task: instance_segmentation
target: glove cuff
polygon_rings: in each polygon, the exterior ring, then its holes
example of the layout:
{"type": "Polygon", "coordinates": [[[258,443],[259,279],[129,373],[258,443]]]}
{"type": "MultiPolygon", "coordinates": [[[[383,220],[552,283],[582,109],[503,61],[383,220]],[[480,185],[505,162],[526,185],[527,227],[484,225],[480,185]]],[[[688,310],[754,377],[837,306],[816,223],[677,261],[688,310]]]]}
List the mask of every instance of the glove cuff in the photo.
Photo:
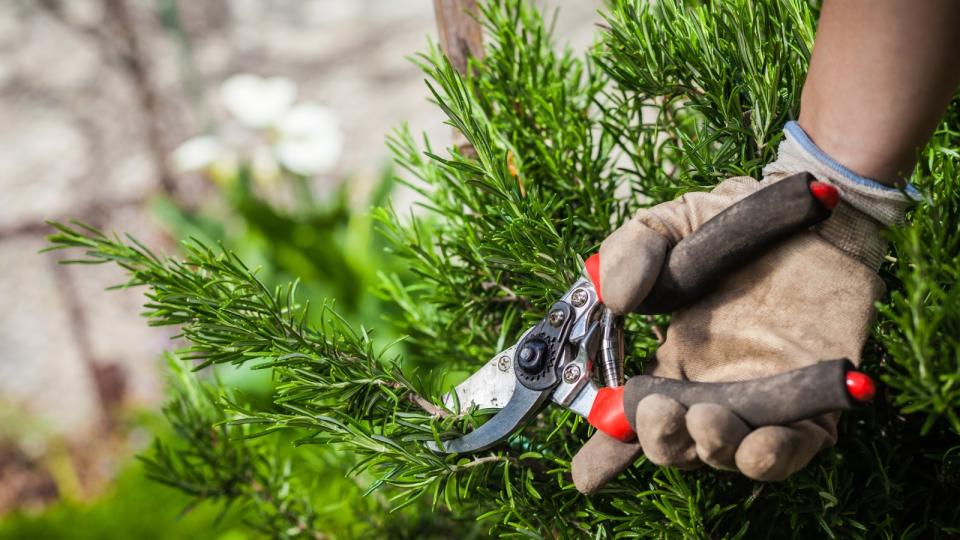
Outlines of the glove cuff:
{"type": "Polygon", "coordinates": [[[908,182],[903,189],[892,188],[858,175],[829,156],[814,143],[796,122],[789,122],[785,127],[785,138],[779,145],[777,159],[763,169],[764,176],[786,174],[808,171],[818,179],[836,186],[841,194],[841,202],[830,219],[817,226],[818,233],[825,239],[874,270],[878,269],[887,249],[887,243],[880,234],[883,227],[903,225],[906,210],[921,197],[919,192],[908,182]]]}

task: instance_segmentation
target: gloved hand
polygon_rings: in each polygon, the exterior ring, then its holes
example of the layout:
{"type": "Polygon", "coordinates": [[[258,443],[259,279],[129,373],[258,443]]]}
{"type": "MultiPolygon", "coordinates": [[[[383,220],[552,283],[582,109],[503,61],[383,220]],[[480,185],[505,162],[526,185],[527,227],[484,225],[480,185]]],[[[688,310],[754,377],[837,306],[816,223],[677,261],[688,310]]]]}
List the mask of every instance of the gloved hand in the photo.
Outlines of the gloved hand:
{"type": "MultiPolygon", "coordinates": [[[[838,188],[842,200],[828,220],[771,248],[757,259],[722,279],[712,292],[693,305],[675,312],[665,339],[648,371],[651,375],[708,382],[726,382],[753,379],[803,367],[822,360],[845,357],[857,364],[884,285],[876,273],[887,247],[880,233],[883,227],[901,224],[912,197],[854,174],[822,153],[795,123],[789,123],[776,160],[765,168],[762,182],[745,176],[726,180],[710,192],[689,193],[676,200],[642,211],[602,242],[599,261],[599,287],[604,304],[620,314],[635,309],[652,288],[669,248],[727,207],[751,193],[795,173],[806,171],[838,188]]],[[[580,492],[591,493],[619,474],[643,452],[652,463],[689,469],[704,463],[718,469],[737,470],[755,480],[781,480],[803,468],[818,451],[836,443],[836,413],[791,424],[750,428],[730,410],[715,404],[700,404],[687,408],[667,396],[655,394],[642,399],[636,409],[637,442],[623,443],[598,431],[575,456],[572,465],[573,480],[580,492]]]]}

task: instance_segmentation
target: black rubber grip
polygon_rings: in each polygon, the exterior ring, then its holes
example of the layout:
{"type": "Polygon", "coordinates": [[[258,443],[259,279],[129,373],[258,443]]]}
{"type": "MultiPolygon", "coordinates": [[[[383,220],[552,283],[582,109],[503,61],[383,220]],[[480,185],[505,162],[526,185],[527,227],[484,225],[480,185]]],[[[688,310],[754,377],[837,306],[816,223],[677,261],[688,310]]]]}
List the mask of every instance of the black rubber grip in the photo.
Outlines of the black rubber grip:
{"type": "Polygon", "coordinates": [[[831,215],[831,210],[822,205],[810,192],[809,184],[814,180],[813,176],[806,172],[796,174],[747,196],[706,222],[692,234],[682,240],[671,250],[652,290],[635,311],[646,314],[670,313],[692,303],[708,292],[718,279],[731,271],[741,267],[777,241],[822,221],[831,215]]]}
{"type": "Polygon", "coordinates": [[[624,391],[624,411],[631,426],[636,431],[636,405],[644,398],[652,394],[661,394],[674,399],[687,407],[700,403],[712,403],[729,408],[752,427],[787,424],[833,411],[852,409],[857,403],[846,391],[846,373],[855,367],[846,359],[824,361],[802,368],[759,379],[725,383],[704,383],[649,376],[636,376],[627,380],[624,391]]]}

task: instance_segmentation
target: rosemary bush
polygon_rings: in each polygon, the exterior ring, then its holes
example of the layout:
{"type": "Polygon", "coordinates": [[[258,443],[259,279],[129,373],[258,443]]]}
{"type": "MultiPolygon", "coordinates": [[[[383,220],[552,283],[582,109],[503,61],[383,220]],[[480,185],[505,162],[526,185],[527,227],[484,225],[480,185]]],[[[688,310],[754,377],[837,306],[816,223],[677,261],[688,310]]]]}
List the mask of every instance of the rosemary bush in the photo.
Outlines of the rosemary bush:
{"type": "MultiPolygon", "coordinates": [[[[426,74],[431,97],[476,149],[467,156],[455,148],[439,151],[401,127],[388,140],[396,160],[422,195],[421,212],[401,216],[389,206],[375,211],[393,254],[410,273],[406,278],[383,274],[376,292],[393,306],[389,323],[408,336],[402,349],[374,347],[370,329],[351,327],[325,306],[307,320],[308,307],[296,301],[296,284],[269,289],[235,255],[187,240],[182,259],[157,257],[137,242],[77,226],[57,225],[51,248],[81,248],[80,262],[119,264],[131,275],[127,286],[146,286],[146,316],[153,325],[178,325],[188,346],[177,355],[200,364],[243,363],[273,369],[277,387],[270,406],[249,406],[181,369],[178,395],[166,411],[181,437],[161,443],[145,458],[153,477],[204,499],[250,505],[253,524],[274,537],[322,536],[330,524],[313,509],[318,496],[317,461],[333,449],[371,499],[369,526],[343,535],[466,535],[475,529],[506,536],[724,538],[784,537],[925,538],[960,534],[960,285],[960,184],[960,110],[954,105],[929,145],[913,179],[928,198],[914,210],[910,226],[891,233],[892,252],[882,271],[888,287],[863,368],[887,384],[872,408],[844,415],[839,443],[785,483],[759,484],[734,474],[709,470],[681,472],[640,462],[591,498],[578,494],[569,478],[570,459],[592,430],[578,418],[553,406],[504,446],[473,456],[437,456],[422,443],[483,422],[476,412],[453,414],[438,406],[442,392],[517,337],[579,274],[584,256],[635,210],[738,174],[756,175],[774,153],[783,123],[796,115],[816,22],[816,9],[803,0],[707,2],[619,0],[610,3],[596,45],[584,56],[556,49],[549,26],[535,9],[520,0],[487,0],[481,9],[488,40],[486,57],[461,78],[434,47],[415,59],[426,74]],[[389,520],[387,511],[415,504],[432,516],[412,525],[389,520]]],[[[630,317],[627,373],[637,373],[657,344],[652,327],[667,320],[630,317]]]]}

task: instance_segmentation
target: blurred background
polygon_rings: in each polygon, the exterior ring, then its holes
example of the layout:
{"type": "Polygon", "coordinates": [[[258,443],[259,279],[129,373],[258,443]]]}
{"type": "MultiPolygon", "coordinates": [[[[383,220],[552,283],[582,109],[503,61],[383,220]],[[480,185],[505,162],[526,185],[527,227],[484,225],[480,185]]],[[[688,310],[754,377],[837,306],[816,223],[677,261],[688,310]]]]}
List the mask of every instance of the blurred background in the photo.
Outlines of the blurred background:
{"type": "MultiPolygon", "coordinates": [[[[426,132],[437,149],[449,145],[451,132],[441,112],[428,101],[422,74],[408,59],[437,39],[432,0],[2,0],[0,14],[0,538],[116,538],[247,537],[239,515],[218,516],[217,508],[186,509],[186,497],[145,479],[133,456],[166,428],[158,413],[166,392],[164,350],[176,346],[174,329],[150,328],[139,316],[142,290],[104,291],[125,281],[116,267],[60,266],[61,253],[39,254],[51,229],[43,221],[75,219],[118,234],[129,233],[157,252],[176,255],[179,239],[194,236],[237,252],[269,284],[302,278],[304,298],[320,302],[331,298],[349,321],[377,327],[383,340],[393,337],[381,318],[383,307],[367,289],[388,265],[367,210],[390,201],[402,214],[415,206],[413,191],[396,186],[384,140],[389,131],[407,122],[414,133],[426,132]]],[[[546,9],[558,8],[556,39],[582,51],[592,42],[599,1],[551,0],[538,2],[546,9]]],[[[219,376],[251,394],[269,393],[269,375],[224,369],[219,376]]]]}

